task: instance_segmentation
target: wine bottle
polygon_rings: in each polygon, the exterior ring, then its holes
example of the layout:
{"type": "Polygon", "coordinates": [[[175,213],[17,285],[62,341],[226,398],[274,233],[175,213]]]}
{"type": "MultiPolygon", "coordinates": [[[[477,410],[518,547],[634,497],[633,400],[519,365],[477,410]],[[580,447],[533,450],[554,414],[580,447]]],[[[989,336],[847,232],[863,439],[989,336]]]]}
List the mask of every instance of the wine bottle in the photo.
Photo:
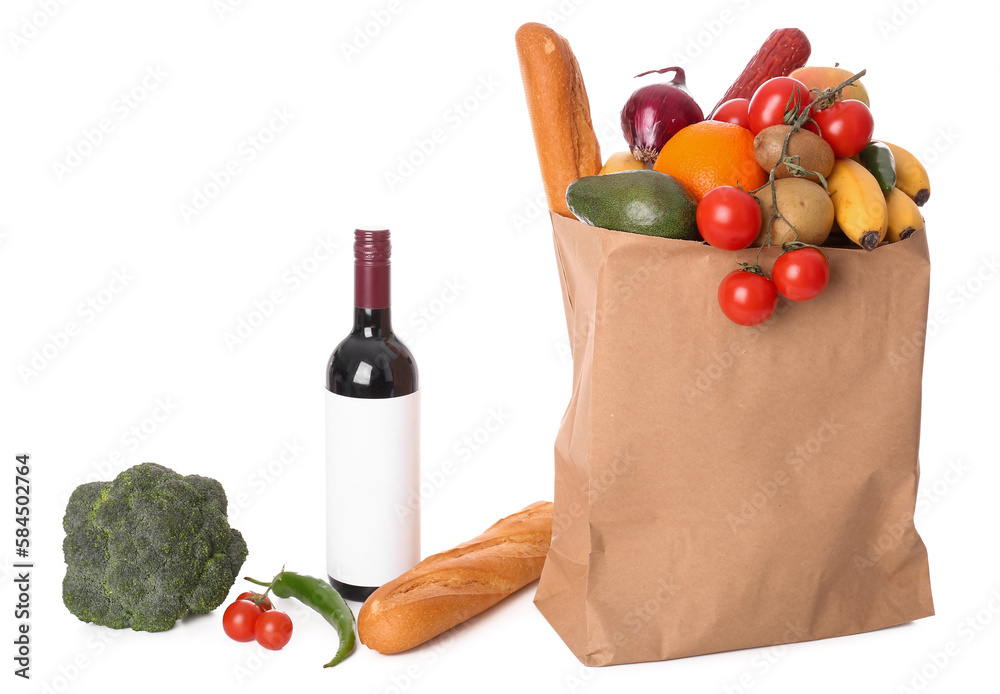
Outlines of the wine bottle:
{"type": "Polygon", "coordinates": [[[353,331],[334,349],[327,366],[326,421],[327,493],[327,560],[329,581],[346,599],[363,601],[381,585],[411,568],[420,560],[419,409],[418,370],[411,352],[392,332],[390,301],[390,241],[388,229],[358,229],[355,233],[355,302],[353,331]]]}

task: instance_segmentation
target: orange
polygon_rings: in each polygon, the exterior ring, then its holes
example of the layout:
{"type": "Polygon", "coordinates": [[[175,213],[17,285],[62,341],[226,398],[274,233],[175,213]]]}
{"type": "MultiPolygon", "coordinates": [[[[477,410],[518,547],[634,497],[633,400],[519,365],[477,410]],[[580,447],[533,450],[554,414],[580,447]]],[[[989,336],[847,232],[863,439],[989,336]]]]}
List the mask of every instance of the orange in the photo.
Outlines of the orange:
{"type": "Polygon", "coordinates": [[[672,136],[662,148],[654,165],[655,170],[675,177],[698,201],[713,188],[725,185],[741,187],[748,192],[764,185],[768,180],[768,174],[755,160],[753,147],[754,133],[736,124],[707,120],[685,127],[672,136]]]}

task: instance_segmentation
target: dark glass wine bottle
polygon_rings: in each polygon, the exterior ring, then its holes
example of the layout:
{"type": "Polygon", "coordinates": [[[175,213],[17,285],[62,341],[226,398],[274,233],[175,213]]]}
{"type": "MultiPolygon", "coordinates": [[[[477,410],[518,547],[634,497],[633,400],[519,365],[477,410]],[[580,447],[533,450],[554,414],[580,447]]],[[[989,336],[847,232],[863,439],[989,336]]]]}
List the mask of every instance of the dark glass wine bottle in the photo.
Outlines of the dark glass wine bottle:
{"type": "Polygon", "coordinates": [[[390,242],[388,229],[358,229],[355,233],[355,305],[353,330],[335,349],[328,363],[326,389],[327,523],[327,560],[329,581],[346,599],[363,601],[381,585],[408,570],[420,560],[419,427],[418,369],[410,351],[392,332],[390,302],[390,242]]]}

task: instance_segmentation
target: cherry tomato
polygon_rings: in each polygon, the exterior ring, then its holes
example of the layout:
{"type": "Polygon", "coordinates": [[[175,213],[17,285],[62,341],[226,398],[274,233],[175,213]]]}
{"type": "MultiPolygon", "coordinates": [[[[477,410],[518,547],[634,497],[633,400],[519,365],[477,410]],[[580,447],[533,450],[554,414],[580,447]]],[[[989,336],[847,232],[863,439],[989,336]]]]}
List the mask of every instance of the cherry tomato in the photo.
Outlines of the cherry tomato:
{"type": "MultiPolygon", "coordinates": [[[[859,153],[870,142],[874,129],[874,121],[870,110],[862,101],[851,99],[838,102],[827,108],[816,111],[811,114],[819,127],[819,131],[824,140],[832,147],[836,158],[846,158],[859,153]]],[[[816,131],[812,123],[808,123],[809,129],[816,131]]]]}
{"type": "Polygon", "coordinates": [[[755,273],[740,269],[732,272],[724,277],[719,287],[718,298],[721,309],[728,318],[739,325],[751,326],[763,323],[774,313],[777,305],[778,294],[773,282],[765,277],[755,273]]]}
{"type": "Polygon", "coordinates": [[[748,114],[751,130],[756,134],[767,127],[784,123],[783,117],[790,98],[797,114],[803,107],[812,102],[814,98],[805,84],[798,80],[790,77],[774,77],[764,82],[755,92],[749,103],[748,114]]]}
{"type": "MultiPolygon", "coordinates": [[[[254,602],[254,598],[260,597],[262,594],[251,592],[244,592],[238,596],[237,600],[244,600],[254,602]]],[[[272,610],[273,606],[269,598],[264,598],[256,605],[263,611],[272,610]]]]}
{"type": "Polygon", "coordinates": [[[746,129],[751,129],[748,111],[750,100],[746,98],[735,98],[722,103],[716,110],[711,119],[717,121],[734,123],[746,129]]]}
{"type": "Polygon", "coordinates": [[[223,627],[226,634],[234,640],[244,642],[254,640],[256,623],[261,614],[261,610],[252,602],[245,600],[235,600],[225,611],[223,618],[223,627]]]}
{"type": "Polygon", "coordinates": [[[292,621],[286,613],[276,610],[270,610],[260,615],[255,625],[255,636],[258,643],[263,647],[270,650],[281,650],[289,641],[292,634],[292,621]]]}
{"type": "Polygon", "coordinates": [[[702,236],[710,245],[725,250],[737,250],[745,248],[756,239],[760,231],[762,214],[759,205],[754,197],[740,189],[732,186],[719,186],[709,191],[698,204],[696,214],[697,226],[702,236]]]}
{"type": "Polygon", "coordinates": [[[783,253],[776,259],[772,271],[773,282],[780,294],[791,301],[806,301],[819,295],[827,286],[830,275],[829,260],[819,249],[808,247],[783,253]]]}

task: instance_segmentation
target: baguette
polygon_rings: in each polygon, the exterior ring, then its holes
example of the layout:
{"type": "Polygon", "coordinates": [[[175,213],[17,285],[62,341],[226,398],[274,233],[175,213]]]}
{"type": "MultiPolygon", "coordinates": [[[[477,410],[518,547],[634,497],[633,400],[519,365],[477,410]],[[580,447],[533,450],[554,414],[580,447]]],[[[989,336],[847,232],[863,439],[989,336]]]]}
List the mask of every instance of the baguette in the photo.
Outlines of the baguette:
{"type": "Polygon", "coordinates": [[[551,539],[553,503],[537,502],[519,512],[500,520],[479,536],[450,550],[430,556],[399,577],[382,586],[369,597],[357,615],[358,637],[365,646],[384,654],[398,653],[414,647],[480,613],[539,577],[551,539]]]}
{"type": "Polygon", "coordinates": [[[577,60],[568,42],[549,27],[536,23],[526,23],[517,30],[515,38],[525,92],[539,163],[549,207],[553,211],[573,219],[565,200],[566,188],[579,177],[598,174],[602,166],[600,147],[592,124],[588,97],[577,60]]]}

